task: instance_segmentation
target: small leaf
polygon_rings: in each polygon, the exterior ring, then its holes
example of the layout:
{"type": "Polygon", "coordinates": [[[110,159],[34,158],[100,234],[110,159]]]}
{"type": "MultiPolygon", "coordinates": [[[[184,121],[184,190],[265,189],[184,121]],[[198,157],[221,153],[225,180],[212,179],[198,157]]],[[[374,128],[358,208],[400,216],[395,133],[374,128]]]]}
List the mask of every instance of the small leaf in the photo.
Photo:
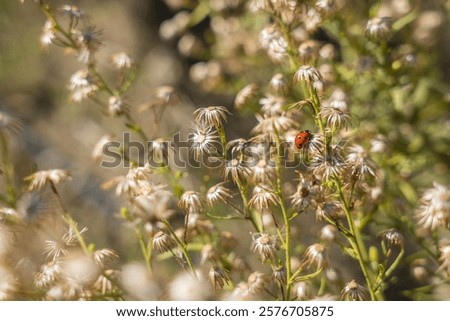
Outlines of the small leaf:
{"type": "Polygon", "coordinates": [[[198,24],[206,18],[210,13],[210,9],[209,5],[207,1],[202,1],[194,10],[191,14],[190,16],[189,27],[192,27],[198,24]]]}
{"type": "Polygon", "coordinates": [[[379,261],[379,255],[378,250],[375,246],[371,246],[369,249],[369,258],[370,262],[374,263],[378,263],[379,261]]]}
{"type": "Polygon", "coordinates": [[[347,247],[343,247],[343,249],[344,253],[348,255],[354,259],[357,259],[357,255],[354,249],[352,248],[347,247]]]}
{"type": "Polygon", "coordinates": [[[403,181],[399,181],[398,184],[400,190],[408,201],[411,203],[415,203],[417,199],[417,195],[415,190],[410,183],[403,181]]]}

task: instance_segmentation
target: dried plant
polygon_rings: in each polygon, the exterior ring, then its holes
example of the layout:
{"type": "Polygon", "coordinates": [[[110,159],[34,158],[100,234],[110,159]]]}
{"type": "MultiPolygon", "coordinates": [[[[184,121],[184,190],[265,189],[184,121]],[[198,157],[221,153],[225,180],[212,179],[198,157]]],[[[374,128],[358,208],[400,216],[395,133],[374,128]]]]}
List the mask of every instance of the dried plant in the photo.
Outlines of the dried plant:
{"type": "MultiPolygon", "coordinates": [[[[65,195],[78,179],[77,169],[22,170],[12,151],[24,125],[2,106],[0,113],[0,181],[0,299],[77,300],[202,300],[219,299],[308,300],[329,297],[345,300],[428,299],[448,299],[439,288],[449,286],[450,182],[448,171],[448,89],[437,70],[438,56],[431,58],[429,49],[442,41],[437,32],[444,22],[431,24],[428,11],[413,8],[409,1],[383,1],[381,5],[351,1],[214,0],[179,1],[172,18],[160,23],[159,36],[165,41],[177,43],[177,51],[189,60],[189,82],[216,101],[212,105],[196,97],[202,104],[188,114],[188,94],[181,85],[170,84],[153,88],[151,98],[139,102],[133,97],[140,70],[139,62],[123,49],[106,59],[103,50],[109,48],[107,26],[95,27],[95,17],[74,5],[55,5],[53,1],[39,0],[24,5],[38,7],[46,19],[39,39],[50,60],[55,47],[63,48],[64,59],[77,60],[79,70],[65,75],[71,104],[98,105],[94,119],[103,135],[91,154],[106,180],[102,187],[107,190],[125,230],[111,231],[133,237],[123,249],[97,248],[96,227],[80,227],[90,221],[73,213],[78,204],[65,195]],[[38,231],[41,239],[35,244],[42,256],[27,256],[23,239],[38,231]],[[25,258],[33,261],[34,271],[21,271],[18,262],[25,258]],[[97,114],[121,125],[111,127],[98,120],[97,114]],[[29,273],[34,282],[25,282],[29,273]]],[[[436,7],[436,16],[446,14],[436,7]]],[[[176,1],[165,1],[170,8],[176,1]]]]}

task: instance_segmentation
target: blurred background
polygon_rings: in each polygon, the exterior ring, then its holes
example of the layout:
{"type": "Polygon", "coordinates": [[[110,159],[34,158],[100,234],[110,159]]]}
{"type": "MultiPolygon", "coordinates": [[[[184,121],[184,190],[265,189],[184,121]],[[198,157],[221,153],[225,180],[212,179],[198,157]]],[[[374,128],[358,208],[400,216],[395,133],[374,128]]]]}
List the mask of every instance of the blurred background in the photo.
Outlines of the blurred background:
{"type": "MultiPolygon", "coordinates": [[[[18,180],[39,169],[64,168],[73,174],[72,182],[61,184],[62,193],[79,225],[89,227],[86,238],[100,247],[111,247],[118,251],[121,260],[139,259],[140,254],[134,238],[118,217],[121,201],[113,193],[100,187],[106,181],[117,175],[125,175],[127,168],[104,169],[92,160],[91,152],[98,141],[105,134],[120,133],[126,130],[121,119],[104,117],[95,105],[87,101],[76,103],[69,100],[69,77],[83,66],[76,58],[53,46],[43,49],[38,41],[46,19],[31,0],[25,0],[25,5],[20,5],[20,0],[0,0],[0,109],[20,119],[25,126],[17,136],[13,136],[11,144],[18,180]]],[[[239,16],[245,1],[211,1],[216,11],[209,17],[202,19],[187,33],[176,33],[176,21],[182,21],[181,11],[190,12],[189,5],[197,1],[127,0],[87,0],[70,2],[87,12],[93,24],[102,30],[104,42],[97,55],[100,71],[112,78],[108,60],[112,54],[125,51],[133,57],[139,67],[135,84],[126,95],[131,106],[138,106],[149,100],[157,87],[169,85],[175,87],[182,97],[182,104],[175,110],[165,112],[161,132],[187,131],[195,108],[211,105],[223,105],[236,115],[227,130],[230,139],[247,136],[257,122],[251,112],[238,113],[234,109],[234,98],[239,89],[251,81],[263,83],[268,81],[276,68],[258,47],[257,30],[266,21],[258,16],[248,18],[236,26],[233,19],[239,16]],[[164,22],[172,18],[172,25],[164,22]],[[173,21],[173,17],[178,14],[178,20],[173,21]]],[[[411,82],[414,88],[406,88],[407,97],[396,98],[410,100],[408,104],[401,103],[390,110],[383,102],[383,88],[373,84],[370,76],[358,78],[360,85],[355,87],[352,110],[360,119],[359,125],[363,132],[380,133],[389,139],[395,155],[389,164],[398,185],[392,184],[385,192],[393,198],[406,199],[411,203],[402,205],[406,211],[412,211],[421,188],[429,187],[436,179],[449,185],[450,99],[450,30],[449,17],[450,1],[403,1],[380,1],[381,8],[391,15],[403,16],[406,10],[417,9],[417,16],[404,33],[397,34],[391,45],[396,48],[402,43],[412,43],[417,65],[405,72],[405,84],[411,82]]],[[[377,2],[345,1],[346,15],[351,22],[358,22],[358,13],[350,17],[350,13],[368,12],[377,2]]],[[[151,118],[134,112],[147,132],[151,131],[151,118]]],[[[54,0],[48,2],[58,6],[67,2],[54,0]]],[[[319,31],[315,37],[326,39],[319,31]]]]}

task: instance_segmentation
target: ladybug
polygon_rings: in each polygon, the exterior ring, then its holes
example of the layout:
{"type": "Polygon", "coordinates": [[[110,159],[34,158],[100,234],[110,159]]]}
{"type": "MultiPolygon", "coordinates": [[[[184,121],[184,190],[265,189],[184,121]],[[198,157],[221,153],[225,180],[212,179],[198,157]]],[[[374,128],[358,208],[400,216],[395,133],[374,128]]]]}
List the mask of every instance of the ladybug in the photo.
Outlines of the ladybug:
{"type": "Polygon", "coordinates": [[[294,142],[296,148],[301,149],[307,144],[309,143],[313,136],[311,132],[308,130],[304,130],[306,131],[300,131],[300,132],[296,134],[294,142]]]}

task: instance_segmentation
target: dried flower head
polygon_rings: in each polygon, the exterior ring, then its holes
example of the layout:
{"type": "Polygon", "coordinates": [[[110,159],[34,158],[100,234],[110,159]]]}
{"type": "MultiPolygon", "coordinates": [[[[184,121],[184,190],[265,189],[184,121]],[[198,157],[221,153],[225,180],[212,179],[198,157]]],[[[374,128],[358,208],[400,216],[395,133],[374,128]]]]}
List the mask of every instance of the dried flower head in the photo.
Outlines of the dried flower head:
{"type": "Polygon", "coordinates": [[[44,265],[42,265],[40,271],[35,274],[34,277],[34,282],[36,286],[37,287],[43,289],[43,288],[47,288],[52,285],[54,285],[59,278],[61,273],[61,265],[60,267],[61,262],[59,261],[52,261],[44,265]]]}
{"type": "Polygon", "coordinates": [[[108,112],[110,116],[114,116],[123,114],[127,110],[125,102],[123,98],[118,96],[111,96],[108,100],[108,112]]]}
{"type": "Polygon", "coordinates": [[[269,57],[274,63],[281,63],[287,58],[288,54],[287,50],[288,48],[288,43],[282,33],[276,25],[272,25],[265,28],[260,32],[259,40],[262,48],[266,49],[269,57]]]}
{"type": "Polygon", "coordinates": [[[61,182],[72,179],[69,173],[67,170],[57,169],[50,170],[46,170],[38,171],[29,176],[24,179],[29,182],[28,190],[31,191],[38,190],[42,189],[45,184],[49,183],[53,185],[56,185],[61,182]]]}
{"type": "Polygon", "coordinates": [[[118,176],[102,184],[102,188],[107,189],[108,189],[115,185],[116,187],[115,191],[116,195],[132,194],[133,191],[138,188],[138,185],[135,180],[126,176],[118,176]]]}
{"type": "Polygon", "coordinates": [[[225,165],[224,171],[224,175],[225,179],[227,179],[231,178],[232,181],[237,184],[241,182],[249,177],[251,173],[249,168],[242,162],[239,160],[235,158],[232,159],[227,161],[225,165]]]}
{"type": "Polygon", "coordinates": [[[259,254],[262,261],[264,262],[269,260],[273,261],[276,257],[276,253],[279,249],[279,244],[277,236],[273,236],[267,233],[252,233],[252,241],[251,250],[254,252],[259,254]]]}
{"type": "Polygon", "coordinates": [[[284,75],[280,73],[276,73],[271,79],[269,83],[269,88],[271,92],[275,95],[280,96],[285,96],[287,95],[289,91],[289,87],[288,82],[284,76],[284,75]]]}
{"type": "Polygon", "coordinates": [[[40,40],[41,45],[44,49],[46,48],[53,43],[54,43],[57,37],[54,23],[50,20],[47,20],[42,29],[40,40]]]}
{"type": "Polygon", "coordinates": [[[287,280],[287,271],[286,267],[280,265],[273,268],[273,278],[279,285],[283,285],[286,284],[287,280]]]}
{"type": "Polygon", "coordinates": [[[109,293],[113,294],[116,288],[114,282],[117,278],[118,271],[110,269],[104,271],[102,275],[100,275],[94,284],[93,287],[94,290],[99,292],[103,295],[105,295],[109,293]]]}
{"type": "Polygon", "coordinates": [[[233,197],[232,192],[232,191],[224,186],[225,185],[224,181],[213,186],[207,191],[207,195],[206,196],[208,204],[211,206],[215,205],[217,202],[221,201],[225,203],[229,203],[227,202],[233,197]]]}
{"type": "Polygon", "coordinates": [[[387,244],[387,248],[398,247],[399,247],[403,248],[405,241],[404,237],[398,230],[394,229],[390,229],[385,232],[384,232],[382,237],[383,239],[387,244]]]}
{"type": "Polygon", "coordinates": [[[375,40],[380,41],[384,41],[388,39],[391,33],[391,19],[388,17],[376,17],[372,19],[370,19],[367,23],[367,24],[365,32],[367,36],[375,40]]]}
{"type": "Polygon", "coordinates": [[[256,119],[257,117],[258,124],[253,128],[252,133],[257,134],[268,134],[266,133],[272,134],[277,133],[282,134],[290,129],[298,127],[297,121],[292,118],[290,114],[285,112],[280,115],[271,116],[256,114],[256,119]]]}
{"type": "Polygon", "coordinates": [[[375,153],[384,153],[388,151],[388,142],[387,138],[383,135],[380,134],[371,140],[371,147],[370,152],[375,153]]]}
{"type": "Polygon", "coordinates": [[[154,96],[158,104],[162,106],[177,105],[181,100],[180,94],[178,93],[174,87],[170,86],[159,86],[161,87],[157,87],[155,91],[154,96]]]}
{"type": "Polygon", "coordinates": [[[210,269],[208,278],[210,283],[213,287],[214,291],[216,291],[219,289],[223,289],[224,286],[230,282],[230,279],[226,271],[222,268],[218,266],[212,266],[210,269]]]}
{"type": "Polygon", "coordinates": [[[261,106],[261,110],[265,116],[278,116],[283,114],[285,110],[284,111],[285,104],[286,106],[286,101],[283,97],[271,95],[267,95],[267,96],[262,98],[258,101],[261,106]]]}
{"type": "Polygon", "coordinates": [[[98,89],[95,78],[87,69],[85,70],[81,70],[72,75],[70,79],[70,83],[68,87],[72,92],[71,99],[76,102],[79,102],[96,92],[98,89]]]}
{"type": "Polygon", "coordinates": [[[337,108],[333,107],[321,107],[320,115],[327,121],[327,127],[330,127],[332,130],[344,128],[344,129],[348,129],[351,125],[352,120],[351,115],[346,109],[337,108]]]}
{"type": "Polygon", "coordinates": [[[302,43],[301,43],[299,47],[298,48],[298,52],[299,56],[303,63],[308,63],[306,62],[314,61],[318,58],[320,45],[318,41],[314,40],[308,40],[302,43]]]}
{"type": "Polygon", "coordinates": [[[305,29],[311,34],[317,30],[321,25],[323,20],[323,18],[319,11],[312,7],[310,7],[302,16],[304,23],[305,29]]]}
{"type": "Polygon", "coordinates": [[[332,242],[335,240],[337,232],[337,228],[334,225],[328,224],[321,229],[320,234],[320,239],[325,242],[332,242]]]}
{"type": "Polygon", "coordinates": [[[249,293],[253,294],[257,294],[262,292],[265,290],[269,283],[269,277],[265,274],[261,272],[256,271],[252,273],[251,273],[248,278],[247,283],[249,293]]]}
{"type": "Polygon", "coordinates": [[[166,165],[168,164],[169,150],[169,142],[163,138],[160,137],[153,140],[148,144],[149,162],[157,166],[166,165]]]}
{"type": "Polygon", "coordinates": [[[110,60],[113,67],[120,70],[127,69],[131,68],[134,64],[133,60],[127,53],[123,52],[119,52],[114,54],[110,57],[110,60]]]}
{"type": "MultiPolygon", "coordinates": [[[[45,246],[44,253],[47,253],[47,258],[51,258],[54,262],[61,257],[67,255],[69,247],[74,245],[78,238],[73,229],[72,228],[60,238],[56,240],[45,240],[45,246]]],[[[87,230],[85,227],[80,233],[80,235],[84,234],[87,230]]]]}
{"type": "Polygon", "coordinates": [[[450,190],[445,186],[437,183],[433,183],[434,187],[429,189],[425,190],[420,200],[421,204],[417,213],[416,217],[420,226],[427,230],[433,231],[440,227],[447,227],[450,221],[450,190]]]}
{"type": "Polygon", "coordinates": [[[148,110],[152,110],[155,116],[160,120],[166,107],[171,106],[175,106],[181,102],[181,98],[180,94],[176,91],[174,87],[170,86],[160,86],[155,89],[150,100],[145,102],[141,104],[139,110],[140,112],[148,110]]]}
{"type": "Polygon", "coordinates": [[[0,112],[0,134],[7,133],[15,134],[19,132],[20,131],[22,127],[22,123],[17,119],[1,111],[0,112]]]}
{"type": "Polygon", "coordinates": [[[190,149],[194,154],[197,158],[203,155],[216,155],[219,149],[218,146],[220,144],[218,140],[219,136],[217,135],[217,131],[214,126],[195,125],[195,131],[189,135],[189,140],[191,143],[190,149]]]}
{"type": "Polygon", "coordinates": [[[367,289],[360,285],[354,280],[348,282],[341,292],[341,300],[352,301],[364,301],[369,299],[367,298],[369,298],[367,289]]]}
{"type": "Polygon", "coordinates": [[[349,153],[346,158],[348,166],[351,171],[352,178],[356,180],[360,179],[364,179],[366,175],[375,176],[375,165],[374,161],[370,158],[369,153],[360,145],[355,144],[349,148],[349,153]]]}
{"type": "Polygon", "coordinates": [[[441,254],[439,260],[441,262],[442,262],[440,266],[437,271],[438,272],[442,271],[446,271],[447,278],[449,278],[450,280],[450,245],[443,245],[445,246],[441,246],[440,249],[441,254]]]}
{"type": "Polygon", "coordinates": [[[202,125],[206,127],[213,126],[217,129],[223,126],[223,122],[227,123],[227,117],[231,114],[225,107],[221,106],[211,106],[197,109],[194,113],[195,119],[197,123],[202,125]]]}
{"type": "Polygon", "coordinates": [[[278,197],[275,192],[270,186],[261,184],[255,186],[253,190],[253,194],[252,198],[248,201],[248,206],[253,207],[259,210],[269,209],[271,205],[275,206],[279,201],[278,197]]]}
{"type": "Polygon", "coordinates": [[[325,250],[326,250],[324,245],[317,243],[315,243],[307,248],[304,254],[304,256],[302,266],[306,268],[313,266],[317,269],[322,269],[328,266],[328,259],[327,259],[325,250]]]}
{"type": "Polygon", "coordinates": [[[103,136],[99,139],[99,140],[95,145],[93,149],[91,154],[92,158],[96,161],[100,161],[103,157],[104,151],[109,145],[110,147],[113,140],[113,136],[108,134],[103,136]]]}
{"type": "Polygon", "coordinates": [[[311,66],[305,65],[306,66],[301,66],[296,72],[294,75],[294,82],[303,82],[312,84],[316,81],[318,81],[322,80],[322,77],[319,71],[315,68],[311,66]]]}
{"type": "Polygon", "coordinates": [[[330,146],[325,153],[316,153],[313,158],[311,162],[311,166],[315,175],[322,178],[325,182],[331,178],[339,176],[345,170],[346,166],[345,160],[343,158],[340,153],[341,149],[339,146],[330,146]]]}
{"type": "Polygon", "coordinates": [[[312,290],[310,286],[307,282],[301,281],[303,282],[298,282],[295,286],[295,292],[297,300],[303,301],[307,301],[313,299],[312,290]]]}
{"type": "Polygon", "coordinates": [[[266,158],[268,157],[259,157],[259,159],[255,166],[251,167],[252,177],[254,183],[257,184],[267,184],[274,178],[275,174],[275,168],[271,162],[266,158]]]}
{"type": "Polygon", "coordinates": [[[168,234],[163,231],[159,231],[154,235],[152,243],[154,248],[161,253],[168,252],[170,251],[177,246],[177,245],[174,239],[168,234]]]}
{"type": "Polygon", "coordinates": [[[337,7],[336,0],[317,0],[315,6],[318,12],[325,16],[329,16],[333,14],[337,9],[337,7]]]}
{"type": "Polygon", "coordinates": [[[427,269],[428,264],[427,259],[421,258],[412,261],[410,266],[411,270],[411,276],[417,281],[421,283],[424,283],[428,281],[430,275],[428,267],[427,269]]]}
{"type": "Polygon", "coordinates": [[[237,110],[241,110],[248,105],[250,105],[256,97],[258,93],[258,86],[255,84],[248,84],[239,91],[236,96],[235,100],[234,105],[237,110]]]}
{"type": "Polygon", "coordinates": [[[271,0],[251,0],[249,4],[249,6],[250,10],[254,12],[261,11],[265,12],[270,13],[274,11],[273,5],[271,0]]]}
{"type": "Polygon", "coordinates": [[[64,15],[68,17],[71,21],[73,26],[76,26],[78,22],[86,19],[87,17],[83,10],[74,5],[64,5],[60,7],[59,11],[64,15]]]}
{"type": "Polygon", "coordinates": [[[328,219],[332,219],[334,221],[338,221],[344,214],[342,208],[342,204],[325,191],[321,190],[317,195],[315,200],[316,210],[316,220],[323,221],[328,219]]]}
{"type": "Polygon", "coordinates": [[[78,44],[80,45],[82,49],[84,49],[88,50],[91,54],[98,50],[98,49],[102,44],[102,31],[95,28],[97,27],[94,26],[88,26],[81,30],[76,30],[74,31],[77,37],[78,44]]]}
{"type": "Polygon", "coordinates": [[[168,219],[175,213],[174,208],[175,204],[173,194],[159,186],[160,187],[154,187],[152,192],[145,192],[138,196],[134,198],[132,202],[134,206],[133,211],[133,215],[140,220],[144,222],[148,222],[153,223],[161,220],[162,219],[168,219]]]}
{"type": "Polygon", "coordinates": [[[97,264],[103,268],[107,268],[111,263],[116,261],[119,257],[117,253],[113,250],[112,249],[104,248],[105,249],[96,250],[93,254],[94,259],[97,264]]]}
{"type": "Polygon", "coordinates": [[[311,205],[316,193],[316,188],[313,181],[308,176],[300,174],[300,178],[297,187],[296,191],[290,198],[292,199],[291,204],[296,208],[299,213],[304,211],[311,205]]]}
{"type": "Polygon", "coordinates": [[[193,191],[185,191],[181,196],[178,205],[181,208],[185,209],[187,212],[192,213],[199,213],[204,209],[205,203],[203,197],[200,193],[193,191]]]}

